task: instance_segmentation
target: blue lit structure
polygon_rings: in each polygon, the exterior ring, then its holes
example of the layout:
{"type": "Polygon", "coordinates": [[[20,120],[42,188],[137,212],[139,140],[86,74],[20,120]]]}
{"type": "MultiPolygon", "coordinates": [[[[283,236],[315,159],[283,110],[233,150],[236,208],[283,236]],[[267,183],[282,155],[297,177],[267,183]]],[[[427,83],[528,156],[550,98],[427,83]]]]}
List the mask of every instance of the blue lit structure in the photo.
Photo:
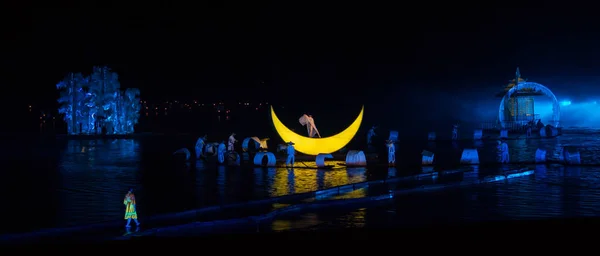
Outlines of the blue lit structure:
{"type": "Polygon", "coordinates": [[[556,127],[559,127],[560,121],[560,105],[556,97],[550,89],[538,83],[525,81],[521,76],[519,69],[517,67],[516,77],[505,89],[505,91],[497,95],[498,97],[502,97],[500,104],[498,117],[502,128],[514,129],[521,127],[530,121],[539,119],[539,115],[536,115],[534,111],[534,103],[533,96],[548,96],[553,103],[551,124],[556,127]]]}
{"type": "Polygon", "coordinates": [[[58,100],[59,106],[59,113],[64,115],[64,120],[67,125],[67,133],[71,135],[86,134],[130,134],[134,132],[134,125],[138,123],[141,106],[139,97],[141,92],[136,88],[129,88],[125,90],[121,90],[117,73],[113,72],[107,67],[94,67],[91,75],[87,77],[79,73],[75,74],[71,73],[62,81],[55,86],[60,90],[60,96],[58,100]]]}

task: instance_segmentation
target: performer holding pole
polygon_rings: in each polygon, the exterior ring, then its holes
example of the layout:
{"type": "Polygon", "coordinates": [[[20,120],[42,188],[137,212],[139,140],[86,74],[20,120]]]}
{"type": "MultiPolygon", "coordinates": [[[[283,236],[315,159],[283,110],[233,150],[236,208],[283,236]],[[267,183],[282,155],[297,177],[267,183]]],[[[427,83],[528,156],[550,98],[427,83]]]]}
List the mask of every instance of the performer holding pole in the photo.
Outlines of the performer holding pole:
{"type": "Polygon", "coordinates": [[[292,168],[295,162],[295,152],[294,143],[290,141],[287,146],[287,153],[286,168],[289,164],[292,168]]]}

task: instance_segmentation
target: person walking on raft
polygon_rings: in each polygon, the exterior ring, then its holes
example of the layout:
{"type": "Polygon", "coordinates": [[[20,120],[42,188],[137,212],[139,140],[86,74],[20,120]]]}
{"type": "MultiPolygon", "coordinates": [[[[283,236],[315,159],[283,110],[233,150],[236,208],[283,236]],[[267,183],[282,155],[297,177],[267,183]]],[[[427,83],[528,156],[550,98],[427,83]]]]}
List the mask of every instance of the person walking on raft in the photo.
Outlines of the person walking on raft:
{"type": "Polygon", "coordinates": [[[140,224],[137,218],[136,206],[136,202],[134,193],[133,192],[133,188],[131,188],[126,195],[123,202],[126,207],[124,219],[126,219],[127,220],[126,227],[131,227],[130,223],[132,219],[135,221],[136,225],[140,226],[140,224]]]}

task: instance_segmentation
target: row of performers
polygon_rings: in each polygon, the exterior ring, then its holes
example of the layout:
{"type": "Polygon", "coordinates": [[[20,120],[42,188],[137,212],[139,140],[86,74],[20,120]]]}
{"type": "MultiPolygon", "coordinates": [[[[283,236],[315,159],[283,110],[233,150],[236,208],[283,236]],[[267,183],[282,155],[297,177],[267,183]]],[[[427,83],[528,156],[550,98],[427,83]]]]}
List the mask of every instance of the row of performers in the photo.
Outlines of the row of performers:
{"type": "MultiPolygon", "coordinates": [[[[227,141],[227,146],[225,145],[225,141],[221,141],[218,145],[216,151],[219,163],[223,163],[225,160],[225,156],[227,152],[235,152],[235,143],[239,141],[235,138],[236,134],[232,133],[229,137],[227,141]]],[[[213,150],[212,145],[207,145],[206,142],[207,136],[205,135],[197,140],[195,147],[196,158],[198,159],[205,155],[205,153],[214,153],[212,152],[208,152],[213,150]]],[[[278,151],[285,151],[287,154],[287,163],[292,164],[292,166],[295,161],[295,152],[294,143],[290,141],[283,145],[279,145],[278,151]]],[[[268,138],[259,139],[258,137],[251,137],[259,146],[259,150],[266,151],[268,148],[267,141],[270,139],[268,138]]]]}

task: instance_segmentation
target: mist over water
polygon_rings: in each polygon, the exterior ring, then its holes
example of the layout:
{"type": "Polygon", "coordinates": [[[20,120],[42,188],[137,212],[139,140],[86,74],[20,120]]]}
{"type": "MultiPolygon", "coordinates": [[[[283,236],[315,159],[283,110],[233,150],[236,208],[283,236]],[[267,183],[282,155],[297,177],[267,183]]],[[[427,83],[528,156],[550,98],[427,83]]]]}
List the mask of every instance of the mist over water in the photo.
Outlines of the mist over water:
{"type": "MultiPolygon", "coordinates": [[[[578,102],[569,100],[565,100],[561,101],[561,122],[563,127],[567,127],[571,126],[582,127],[596,128],[600,127],[600,106],[597,101],[591,101],[578,102]]],[[[552,112],[552,103],[549,101],[543,101],[536,104],[535,109],[539,112],[542,119],[547,119],[551,118],[552,112]]]]}

